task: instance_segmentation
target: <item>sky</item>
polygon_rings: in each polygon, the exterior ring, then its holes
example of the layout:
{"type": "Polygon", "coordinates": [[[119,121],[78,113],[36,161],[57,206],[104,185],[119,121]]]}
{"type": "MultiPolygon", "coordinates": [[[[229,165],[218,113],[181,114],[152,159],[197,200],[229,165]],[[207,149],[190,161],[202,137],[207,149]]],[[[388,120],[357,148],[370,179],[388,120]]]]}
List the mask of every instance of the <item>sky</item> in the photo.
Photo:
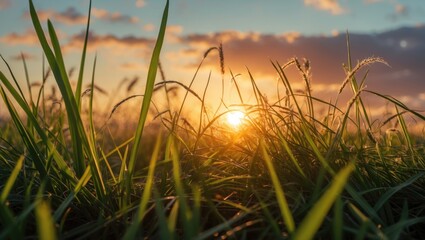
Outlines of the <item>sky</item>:
{"type": "MultiPolygon", "coordinates": [[[[246,93],[246,99],[252,99],[248,70],[270,99],[275,98],[277,85],[276,73],[270,61],[283,64],[295,56],[302,62],[304,58],[309,60],[312,76],[312,87],[314,95],[327,99],[335,99],[345,75],[342,65],[347,63],[346,31],[349,33],[351,53],[353,65],[367,57],[382,57],[390,66],[378,63],[366,67],[369,71],[366,80],[367,89],[396,97],[412,108],[420,110],[425,108],[425,0],[293,0],[289,1],[273,0],[171,0],[166,37],[161,57],[161,62],[167,80],[178,81],[186,85],[190,83],[205,52],[212,47],[223,45],[225,74],[221,76],[220,61],[216,51],[212,51],[206,59],[196,77],[193,88],[201,95],[211,73],[208,98],[217,100],[223,78],[226,85],[225,96],[228,102],[234,101],[236,96],[231,73],[238,76],[237,80],[246,93]]],[[[110,97],[117,97],[118,91],[123,91],[123,96],[143,93],[149,63],[166,0],[92,0],[92,14],[85,82],[89,82],[94,58],[97,54],[96,84],[104,89],[110,97]]],[[[29,16],[27,0],[0,0],[0,53],[11,66],[20,83],[25,83],[21,53],[25,56],[32,82],[40,81],[43,56],[29,16]]],[[[32,0],[44,27],[51,20],[58,34],[67,67],[72,74],[71,80],[76,81],[88,11],[89,0],[32,0]]],[[[287,71],[295,87],[302,89],[302,79],[293,67],[287,71]]],[[[370,100],[373,109],[382,112],[388,107],[378,101],[370,100]]],[[[9,76],[5,64],[1,63],[0,70],[9,76]]]]}

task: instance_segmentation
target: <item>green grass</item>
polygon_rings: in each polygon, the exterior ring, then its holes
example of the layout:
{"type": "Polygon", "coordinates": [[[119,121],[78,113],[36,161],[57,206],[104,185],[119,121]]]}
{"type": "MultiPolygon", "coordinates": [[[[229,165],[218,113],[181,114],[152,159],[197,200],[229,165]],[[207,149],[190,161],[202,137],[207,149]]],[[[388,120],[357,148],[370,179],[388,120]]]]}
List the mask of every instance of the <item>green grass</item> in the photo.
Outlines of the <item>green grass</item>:
{"type": "Polygon", "coordinates": [[[0,93],[10,119],[0,127],[0,239],[39,238],[44,239],[287,239],[419,239],[425,234],[425,151],[423,134],[409,132],[408,119],[414,118],[421,125],[425,117],[392,97],[366,90],[367,72],[359,71],[375,63],[386,63],[382,58],[368,58],[353,66],[347,37],[348,60],[345,66],[346,78],[342,80],[337,100],[332,102],[316,98],[312,91],[310,64],[294,58],[284,65],[278,62],[271,63],[279,77],[278,101],[270,102],[260,90],[253,75],[247,70],[252,92],[241,92],[238,83],[241,77],[229,72],[240,101],[232,103],[221,102],[215,111],[207,110],[207,95],[211,74],[202,93],[195,92],[191,87],[211,50],[219,51],[222,83],[228,79],[223,70],[225,59],[222,47],[212,47],[205,54],[189,85],[164,79],[155,84],[157,70],[164,76],[159,60],[168,17],[168,0],[165,6],[157,41],[153,52],[143,95],[132,95],[119,102],[104,115],[94,112],[94,97],[99,89],[95,82],[97,58],[93,62],[90,86],[84,93],[82,88],[90,21],[89,16],[76,89],[71,86],[59,42],[52,24],[48,22],[49,44],[31,0],[29,6],[32,21],[49,67],[43,67],[43,82],[39,91],[33,91],[25,61],[24,68],[29,96],[25,95],[7,62],[8,73],[0,72],[0,93]],[[370,115],[362,97],[366,94],[376,96],[394,106],[393,115],[386,119],[377,119],[370,115]],[[127,119],[125,124],[115,119],[117,108],[135,108],[127,104],[135,97],[141,97],[140,111],[134,120],[127,119]],[[233,107],[245,110],[246,118],[237,132],[221,122],[227,113],[234,111],[233,107]],[[184,106],[189,104],[190,95],[199,105],[199,115],[192,120],[183,113],[184,106]],[[60,94],[60,105],[45,89],[51,76],[60,94]],[[159,110],[152,100],[156,94],[166,94],[168,110],[159,110]],[[344,104],[339,100],[343,90],[349,87],[352,93],[351,99],[344,104]],[[173,91],[185,91],[181,105],[175,105],[173,91]],[[290,67],[300,72],[301,79],[289,79],[286,73],[290,67]],[[303,81],[306,90],[296,91],[290,84],[294,81],[303,81]],[[248,94],[256,97],[254,103],[245,102],[248,94]],[[121,131],[120,126],[132,126],[131,131],[121,131]],[[325,107],[328,111],[320,115],[316,110],[325,107]],[[387,130],[389,123],[396,127],[387,130]]]}

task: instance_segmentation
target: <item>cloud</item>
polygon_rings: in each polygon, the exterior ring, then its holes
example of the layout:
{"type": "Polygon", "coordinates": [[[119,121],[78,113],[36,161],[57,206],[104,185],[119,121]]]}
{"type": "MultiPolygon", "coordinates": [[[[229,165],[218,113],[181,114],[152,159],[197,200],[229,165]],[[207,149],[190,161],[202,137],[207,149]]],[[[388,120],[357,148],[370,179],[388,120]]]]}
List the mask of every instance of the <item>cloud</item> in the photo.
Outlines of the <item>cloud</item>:
{"type": "Polygon", "coordinates": [[[140,8],[145,6],[146,4],[145,0],[136,0],[136,4],[135,2],[136,7],[140,8]]]}
{"type": "Polygon", "coordinates": [[[345,13],[346,11],[340,4],[338,0],[304,0],[304,4],[307,6],[311,6],[317,9],[331,12],[334,15],[339,15],[345,13]]]}
{"type": "Polygon", "coordinates": [[[30,29],[29,29],[22,33],[15,33],[13,32],[1,37],[0,38],[0,42],[2,42],[8,45],[35,45],[38,43],[38,39],[36,34],[34,30],[30,29]]]}
{"type": "Polygon", "coordinates": [[[10,7],[11,5],[11,1],[9,0],[0,0],[0,10],[4,10],[10,7]]]}
{"type": "Polygon", "coordinates": [[[93,8],[92,11],[93,16],[97,18],[105,21],[114,23],[118,22],[125,23],[135,23],[139,22],[139,19],[136,17],[134,17],[126,15],[122,15],[122,14],[117,12],[111,13],[104,9],[93,8]]]}
{"type": "MultiPolygon", "coordinates": [[[[112,34],[98,35],[93,32],[89,32],[89,41],[88,45],[89,49],[96,49],[101,47],[119,50],[123,53],[122,50],[127,51],[140,50],[144,50],[149,49],[155,43],[155,39],[133,36],[132,35],[120,37],[112,34]]],[[[69,41],[63,48],[67,50],[74,49],[79,49],[83,46],[85,35],[84,31],[82,33],[72,36],[69,41]]]]}
{"type": "MultiPolygon", "coordinates": [[[[49,9],[47,10],[38,10],[37,12],[38,16],[41,21],[45,21],[48,19],[53,19],[58,22],[68,25],[85,25],[87,22],[87,16],[84,15],[80,13],[73,7],[70,7],[65,10],[61,12],[58,12],[54,10],[49,9]]],[[[24,18],[26,19],[30,19],[30,15],[28,11],[24,13],[24,18]]]]}
{"type": "MultiPolygon", "coordinates": [[[[194,65],[198,63],[200,59],[208,48],[216,46],[221,42],[223,43],[225,67],[231,69],[234,74],[246,74],[246,66],[257,77],[275,79],[277,75],[269,60],[283,64],[295,56],[300,59],[305,58],[310,60],[312,69],[313,89],[315,84],[322,88],[326,86],[339,86],[345,77],[341,64],[346,62],[346,38],[344,34],[333,36],[307,36],[299,35],[293,39],[287,34],[278,35],[251,33],[243,33],[235,31],[207,34],[193,34],[180,37],[180,42],[188,48],[179,54],[191,58],[194,65]]],[[[371,56],[382,57],[390,64],[391,68],[378,64],[367,67],[370,71],[366,81],[367,89],[395,96],[414,96],[422,93],[425,88],[425,69],[422,65],[425,61],[425,27],[405,27],[377,34],[350,34],[352,60],[355,65],[357,61],[371,56]]],[[[218,57],[210,56],[204,61],[207,66],[219,70],[219,64],[218,57]]],[[[302,81],[299,74],[294,67],[288,70],[288,74],[295,82],[302,81]]],[[[363,78],[364,71],[358,74],[359,79],[363,78]]]]}
{"type": "Polygon", "coordinates": [[[154,30],[155,30],[155,25],[151,23],[147,23],[149,24],[145,24],[143,27],[144,30],[150,32],[154,30]]]}
{"type": "Polygon", "coordinates": [[[183,26],[179,25],[168,25],[166,29],[167,33],[172,34],[181,34],[183,31],[183,26]]]}

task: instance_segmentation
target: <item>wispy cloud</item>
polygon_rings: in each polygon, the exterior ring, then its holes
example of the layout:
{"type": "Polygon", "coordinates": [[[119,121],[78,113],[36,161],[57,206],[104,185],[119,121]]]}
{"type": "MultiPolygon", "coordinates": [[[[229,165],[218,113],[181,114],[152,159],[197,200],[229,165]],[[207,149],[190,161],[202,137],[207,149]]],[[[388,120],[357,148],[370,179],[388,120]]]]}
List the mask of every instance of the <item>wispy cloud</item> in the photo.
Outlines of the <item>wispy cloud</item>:
{"type": "Polygon", "coordinates": [[[11,1],[9,0],[0,0],[0,10],[4,10],[10,7],[11,5],[11,1]]]}
{"type": "MultiPolygon", "coordinates": [[[[48,19],[53,19],[58,22],[68,25],[83,25],[87,23],[87,16],[80,13],[74,7],[70,7],[65,10],[61,12],[58,12],[54,10],[49,9],[45,10],[38,10],[37,13],[40,20],[45,21],[48,19]]],[[[24,18],[26,19],[30,19],[30,15],[28,11],[24,13],[24,18]]]]}
{"type": "Polygon", "coordinates": [[[139,19],[137,17],[127,16],[129,15],[124,15],[118,12],[116,12],[112,13],[104,9],[93,8],[92,11],[93,16],[101,20],[114,23],[116,22],[129,23],[135,23],[139,22],[139,19]]]}
{"type": "Polygon", "coordinates": [[[155,25],[151,23],[147,23],[149,24],[145,24],[143,27],[143,30],[150,32],[154,30],[155,30],[155,25]]]}
{"type": "Polygon", "coordinates": [[[339,15],[345,13],[346,11],[346,9],[341,6],[338,0],[304,0],[304,4],[307,6],[311,6],[317,9],[326,11],[330,12],[335,15],[339,15]]]}
{"type": "Polygon", "coordinates": [[[17,33],[13,32],[8,34],[1,37],[0,38],[0,42],[2,42],[8,45],[34,45],[38,43],[38,39],[36,34],[34,30],[30,29],[29,29],[22,33],[17,33]]]}
{"type": "MultiPolygon", "coordinates": [[[[134,36],[131,35],[129,36],[120,37],[112,34],[98,35],[94,32],[90,32],[89,37],[89,49],[95,49],[103,47],[104,48],[108,48],[116,50],[123,50],[131,52],[135,49],[144,50],[148,49],[155,43],[154,39],[147,38],[134,36]]],[[[83,31],[82,33],[72,36],[69,41],[64,47],[65,50],[76,49],[80,49],[83,45],[85,35],[83,31]]]]}

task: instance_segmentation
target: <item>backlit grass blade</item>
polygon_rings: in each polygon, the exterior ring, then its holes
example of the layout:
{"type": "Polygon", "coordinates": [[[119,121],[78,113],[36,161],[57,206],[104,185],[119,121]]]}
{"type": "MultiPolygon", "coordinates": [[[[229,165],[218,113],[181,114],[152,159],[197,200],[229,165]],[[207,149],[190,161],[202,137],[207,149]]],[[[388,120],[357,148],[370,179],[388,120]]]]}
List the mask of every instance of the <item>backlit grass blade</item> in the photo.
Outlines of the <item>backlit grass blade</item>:
{"type": "Polygon", "coordinates": [[[44,178],[47,174],[45,167],[44,159],[42,157],[42,153],[37,145],[33,135],[32,136],[25,127],[20,118],[19,115],[7,96],[3,88],[4,87],[0,87],[0,93],[8,110],[13,122],[17,129],[21,138],[28,150],[31,154],[32,158],[34,164],[41,177],[44,178]]]}
{"type": "Polygon", "coordinates": [[[151,100],[152,96],[159,62],[159,58],[161,50],[164,40],[168,16],[169,1],[167,0],[165,8],[163,14],[160,28],[157,39],[151,59],[146,83],[145,91],[138,123],[137,127],[132,151],[131,152],[128,165],[128,175],[126,187],[128,189],[125,191],[129,192],[131,187],[131,180],[133,176],[139,144],[140,144],[143,131],[149,110],[151,100]]]}
{"type": "MultiPolygon", "coordinates": [[[[54,50],[54,54],[50,55],[51,51],[46,51],[46,49],[50,49],[47,42],[42,43],[43,39],[39,37],[45,33],[41,32],[37,32],[41,44],[46,46],[45,53],[48,60],[65,103],[67,113],[69,128],[72,137],[71,137],[73,149],[73,155],[75,166],[75,170],[78,176],[81,176],[85,168],[83,147],[88,145],[84,134],[84,130],[82,130],[82,123],[72,90],[67,74],[57,36],[53,26],[49,20],[48,23],[48,28],[51,42],[54,50]]],[[[31,14],[31,16],[38,16],[35,14],[31,14]]],[[[34,25],[36,24],[33,19],[34,25]]]]}
{"type": "Polygon", "coordinates": [[[3,185],[3,189],[0,196],[0,202],[4,204],[17,178],[19,173],[22,168],[25,157],[23,156],[21,156],[16,163],[15,167],[14,168],[10,174],[8,179],[6,183],[3,185]]]}
{"type": "Polygon", "coordinates": [[[321,225],[327,214],[332,205],[335,201],[340,195],[344,188],[348,180],[351,173],[354,169],[354,165],[355,164],[351,163],[342,169],[334,178],[329,188],[323,195],[315,204],[309,212],[298,228],[294,235],[294,240],[301,240],[312,239],[317,231],[321,225]]]}
{"type": "MultiPolygon", "coordinates": [[[[3,229],[2,232],[6,232],[10,233],[9,237],[12,239],[19,239],[22,237],[21,230],[18,228],[19,226],[12,212],[7,205],[7,198],[16,180],[23,165],[24,160],[24,156],[21,156],[18,160],[7,181],[3,186],[3,190],[1,191],[0,200],[0,221],[2,224],[3,229]]],[[[2,236],[5,237],[7,236],[2,236]]]]}
{"type": "Polygon", "coordinates": [[[47,201],[41,200],[43,201],[40,201],[35,210],[36,216],[37,227],[39,239],[48,240],[52,240],[57,239],[56,230],[54,222],[50,212],[51,212],[50,207],[47,201]]]}
{"type": "Polygon", "coordinates": [[[28,106],[28,104],[21,88],[9,64],[0,53],[1,60],[2,59],[6,66],[15,84],[18,91],[16,92],[19,92],[20,96],[23,100],[28,106]]]}
{"type": "Polygon", "coordinates": [[[36,32],[44,53],[48,61],[59,88],[62,94],[63,99],[65,103],[70,127],[70,131],[74,149],[74,169],[79,177],[84,171],[84,156],[82,150],[82,141],[79,130],[76,128],[82,125],[76,106],[75,100],[73,97],[71,86],[66,76],[66,72],[64,68],[62,57],[59,44],[53,28],[49,20],[49,31],[53,47],[57,56],[55,56],[50,47],[45,36],[35,9],[31,0],[29,0],[30,13],[34,28],[36,32]],[[55,59],[58,57],[59,60],[55,59]]]}
{"type": "Polygon", "coordinates": [[[281,213],[281,215],[285,223],[289,233],[291,234],[295,229],[295,223],[284,193],[283,189],[280,183],[280,181],[277,175],[271,159],[268,152],[267,151],[264,141],[260,141],[260,146],[264,160],[271,178],[275,191],[276,197],[281,213]]]}
{"type": "Polygon", "coordinates": [[[87,45],[89,34],[91,15],[92,1],[90,0],[89,3],[88,17],[86,27],[84,42],[81,59],[80,62],[80,67],[77,84],[75,92],[75,97],[77,106],[80,111],[81,109],[82,86],[85,63],[86,55],[87,45]]]}
{"type": "Polygon", "coordinates": [[[150,162],[148,170],[148,174],[146,177],[146,183],[141,197],[140,202],[136,216],[131,226],[127,230],[124,236],[124,239],[135,239],[135,238],[140,227],[140,223],[141,223],[145,215],[148,204],[151,197],[152,190],[154,182],[154,176],[156,164],[158,158],[162,139],[159,133],[152,156],[150,162]]]}
{"type": "Polygon", "coordinates": [[[189,206],[189,205],[186,199],[186,195],[183,182],[181,178],[181,169],[179,155],[173,135],[169,136],[170,146],[170,153],[172,161],[173,171],[173,177],[175,189],[178,198],[180,218],[182,222],[184,230],[184,235],[186,239],[190,239],[194,237],[196,233],[196,225],[200,223],[193,221],[193,213],[189,206]]]}
{"type": "Polygon", "coordinates": [[[85,162],[86,156],[90,164],[95,165],[91,168],[97,193],[100,198],[103,198],[106,192],[98,165],[95,150],[91,147],[86,134],[84,128],[81,118],[66,71],[59,43],[56,33],[50,21],[48,21],[48,27],[50,38],[54,52],[54,54],[50,48],[40,24],[38,17],[31,0],[30,1],[30,13],[33,23],[35,29],[41,45],[51,68],[65,103],[67,114],[73,149],[74,169],[78,176],[81,176],[84,172],[86,167],[85,162]]]}
{"type": "MultiPolygon", "coordinates": [[[[8,79],[4,75],[1,71],[0,74],[0,80],[12,96],[14,101],[16,102],[25,113],[27,118],[31,123],[38,135],[46,146],[49,151],[52,151],[55,162],[58,164],[59,169],[65,173],[72,178],[74,174],[70,169],[66,162],[65,162],[63,158],[58,152],[54,144],[49,140],[45,130],[41,127],[25,99],[20,96],[19,92],[15,90],[15,89],[8,79]]],[[[15,115],[18,119],[18,114],[14,111],[9,113],[15,115]]]]}

